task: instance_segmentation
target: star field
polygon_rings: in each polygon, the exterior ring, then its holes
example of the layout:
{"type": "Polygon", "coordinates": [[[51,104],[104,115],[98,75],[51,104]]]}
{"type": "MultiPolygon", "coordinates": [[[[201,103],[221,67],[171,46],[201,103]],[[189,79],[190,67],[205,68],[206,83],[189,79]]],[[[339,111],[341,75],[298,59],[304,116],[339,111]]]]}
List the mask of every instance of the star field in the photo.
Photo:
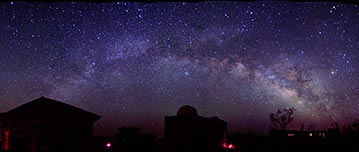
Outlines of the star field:
{"type": "Polygon", "coordinates": [[[359,118],[359,9],[357,5],[326,2],[308,2],[304,3],[292,2],[235,2],[165,3],[130,3],[126,2],[94,3],[77,2],[43,3],[7,2],[0,5],[0,111],[5,112],[21,104],[42,96],[53,98],[85,109],[103,116],[96,124],[94,133],[102,135],[112,135],[118,127],[132,125],[141,127],[145,130],[158,134],[162,134],[164,115],[174,115],[179,107],[186,104],[195,106],[201,116],[218,116],[229,123],[229,131],[250,130],[257,132],[267,132],[269,128],[269,114],[280,108],[293,107],[297,109],[294,115],[294,121],[288,128],[298,129],[300,123],[313,124],[319,128],[326,129],[332,121],[343,125],[359,118]]]}

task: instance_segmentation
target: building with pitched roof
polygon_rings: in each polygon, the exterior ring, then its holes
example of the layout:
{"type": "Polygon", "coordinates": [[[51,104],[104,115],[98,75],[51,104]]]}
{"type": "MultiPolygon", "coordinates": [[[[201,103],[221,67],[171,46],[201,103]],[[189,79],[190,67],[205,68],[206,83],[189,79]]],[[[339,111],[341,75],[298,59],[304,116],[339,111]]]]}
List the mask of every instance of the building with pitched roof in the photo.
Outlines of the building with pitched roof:
{"type": "Polygon", "coordinates": [[[39,98],[19,106],[7,112],[0,114],[0,134],[1,148],[4,150],[29,151],[72,151],[76,150],[83,151],[90,151],[92,147],[90,147],[93,137],[93,124],[102,117],[95,114],[68,104],[44,97],[39,98]]]}

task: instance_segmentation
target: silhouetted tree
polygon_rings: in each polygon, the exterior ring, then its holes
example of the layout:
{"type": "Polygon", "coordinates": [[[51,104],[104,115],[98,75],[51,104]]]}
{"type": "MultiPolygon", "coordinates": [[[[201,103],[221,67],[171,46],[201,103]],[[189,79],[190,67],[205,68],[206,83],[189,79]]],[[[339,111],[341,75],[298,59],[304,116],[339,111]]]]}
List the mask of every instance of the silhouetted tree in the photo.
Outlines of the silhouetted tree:
{"type": "Polygon", "coordinates": [[[340,127],[338,122],[332,122],[331,124],[332,128],[338,129],[338,131],[340,127]]]}
{"type": "Polygon", "coordinates": [[[345,131],[349,134],[352,135],[359,136],[359,119],[357,119],[350,124],[345,127],[345,131]]]}
{"type": "Polygon", "coordinates": [[[354,131],[359,132],[359,119],[357,119],[351,124],[349,125],[351,126],[350,129],[354,131]]]}
{"type": "Polygon", "coordinates": [[[304,131],[305,129],[305,123],[303,121],[300,125],[300,131],[304,131]]]}
{"type": "Polygon", "coordinates": [[[290,108],[283,108],[282,110],[280,109],[275,113],[271,113],[270,116],[271,125],[270,128],[273,129],[285,129],[287,125],[291,122],[292,122],[293,118],[294,111],[296,111],[296,109],[292,107],[290,108]]]}
{"type": "Polygon", "coordinates": [[[312,131],[316,129],[316,125],[314,124],[308,124],[308,128],[307,129],[308,131],[312,131]]]}
{"type": "Polygon", "coordinates": [[[149,133],[141,132],[141,129],[136,127],[122,127],[118,129],[118,133],[116,133],[114,146],[114,150],[117,151],[154,151],[155,147],[155,143],[156,137],[153,135],[149,133]]]}

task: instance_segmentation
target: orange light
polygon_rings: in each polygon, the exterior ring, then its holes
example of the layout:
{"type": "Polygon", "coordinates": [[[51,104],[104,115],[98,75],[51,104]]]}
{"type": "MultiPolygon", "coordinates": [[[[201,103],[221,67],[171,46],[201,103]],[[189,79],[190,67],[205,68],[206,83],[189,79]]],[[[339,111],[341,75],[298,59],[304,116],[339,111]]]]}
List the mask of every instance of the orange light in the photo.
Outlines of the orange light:
{"type": "Polygon", "coordinates": [[[224,143],[222,145],[223,148],[234,149],[235,149],[235,146],[232,144],[226,145],[228,144],[224,143]]]}
{"type": "Polygon", "coordinates": [[[113,145],[109,142],[107,144],[106,142],[106,147],[109,148],[113,145]]]}

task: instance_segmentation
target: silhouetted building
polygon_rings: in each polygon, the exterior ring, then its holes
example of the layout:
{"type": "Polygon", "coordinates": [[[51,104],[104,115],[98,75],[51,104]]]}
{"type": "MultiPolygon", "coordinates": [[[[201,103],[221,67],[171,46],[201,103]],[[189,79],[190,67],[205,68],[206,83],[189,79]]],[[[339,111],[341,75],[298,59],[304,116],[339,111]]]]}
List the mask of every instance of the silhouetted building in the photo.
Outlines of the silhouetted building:
{"type": "Polygon", "coordinates": [[[199,116],[196,109],[190,106],[186,105],[180,108],[177,112],[177,116],[165,116],[164,127],[164,136],[170,148],[176,150],[183,151],[216,149],[221,147],[225,141],[225,135],[227,131],[227,123],[217,117],[212,117],[210,118],[199,116]]]}
{"type": "Polygon", "coordinates": [[[37,99],[24,104],[0,115],[0,128],[2,147],[3,150],[34,151],[72,151],[76,150],[81,151],[87,151],[91,150],[93,135],[93,123],[102,117],[62,102],[43,97],[37,99]]]}

